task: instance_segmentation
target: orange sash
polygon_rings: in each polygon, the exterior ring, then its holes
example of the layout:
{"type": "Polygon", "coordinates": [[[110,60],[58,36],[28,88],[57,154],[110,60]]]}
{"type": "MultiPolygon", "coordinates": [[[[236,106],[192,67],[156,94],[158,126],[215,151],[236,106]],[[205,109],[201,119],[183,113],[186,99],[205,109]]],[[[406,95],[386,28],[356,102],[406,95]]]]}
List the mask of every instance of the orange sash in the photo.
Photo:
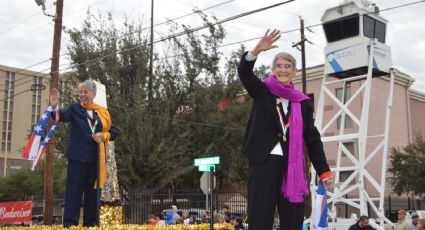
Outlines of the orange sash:
{"type": "MultiPolygon", "coordinates": [[[[102,140],[99,144],[99,162],[100,170],[99,168],[100,175],[99,180],[100,178],[100,188],[103,188],[106,182],[107,173],[106,170],[106,158],[107,148],[108,142],[110,138],[110,133],[108,132],[112,125],[110,115],[107,109],[95,103],[91,104],[88,106],[86,106],[81,103],[79,104],[84,108],[88,110],[95,110],[97,113],[101,121],[103,129],[102,130],[102,140]]],[[[96,183],[94,184],[95,188],[96,188],[96,183]]]]}

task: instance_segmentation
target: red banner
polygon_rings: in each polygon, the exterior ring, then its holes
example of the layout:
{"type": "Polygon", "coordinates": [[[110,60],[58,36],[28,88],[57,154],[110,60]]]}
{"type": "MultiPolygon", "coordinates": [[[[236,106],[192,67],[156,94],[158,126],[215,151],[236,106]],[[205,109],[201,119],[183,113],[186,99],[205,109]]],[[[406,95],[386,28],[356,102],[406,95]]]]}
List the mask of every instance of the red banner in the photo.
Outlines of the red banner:
{"type": "Polygon", "coordinates": [[[32,219],[32,201],[21,201],[19,202],[10,202],[0,203],[0,223],[4,223],[23,222],[30,222],[32,219]]]}

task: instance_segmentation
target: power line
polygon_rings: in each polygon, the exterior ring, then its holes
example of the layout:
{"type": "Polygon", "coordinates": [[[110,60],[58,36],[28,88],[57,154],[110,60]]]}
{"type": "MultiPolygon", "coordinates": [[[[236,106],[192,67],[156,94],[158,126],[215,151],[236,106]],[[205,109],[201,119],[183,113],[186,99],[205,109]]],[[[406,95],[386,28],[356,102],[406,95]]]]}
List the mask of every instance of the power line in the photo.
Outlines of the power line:
{"type": "MultiPolygon", "coordinates": [[[[35,32],[36,32],[41,29],[41,28],[45,26],[44,25],[40,25],[40,26],[28,33],[23,36],[16,39],[12,41],[1,47],[0,46],[0,50],[5,48],[25,38],[26,38],[35,32]]],[[[51,24],[51,22],[47,23],[50,24],[51,24]]]]}
{"type": "MultiPolygon", "coordinates": [[[[203,11],[217,7],[234,1],[236,0],[229,0],[215,5],[214,5],[204,8],[205,9],[195,10],[194,12],[179,16],[175,18],[169,19],[165,21],[160,23],[154,24],[154,27],[157,26],[165,24],[185,17],[193,15],[203,11]]],[[[124,37],[124,36],[133,34],[151,28],[150,26],[142,28],[140,30],[132,31],[134,32],[125,33],[119,36],[120,37],[124,37]]],[[[61,57],[66,55],[69,53],[63,53],[61,56],[61,57]]]]}
{"type": "MultiPolygon", "coordinates": [[[[244,13],[220,20],[218,22],[211,24],[214,25],[221,24],[225,22],[229,21],[261,11],[267,9],[291,2],[296,0],[294,0],[279,3],[266,7],[244,13]]],[[[153,42],[155,43],[153,44],[167,40],[186,34],[192,33],[205,28],[208,26],[201,26],[190,30],[188,32],[184,31],[171,35],[159,40],[153,42]]],[[[422,1],[418,1],[400,5],[380,10],[380,12],[399,8],[411,5],[420,3],[425,2],[425,0],[420,0],[422,1]]],[[[262,37],[256,37],[249,39],[245,40],[231,43],[220,46],[223,47],[242,43],[254,40],[261,38],[262,37]]],[[[139,46],[138,46],[125,50],[119,51],[113,54],[104,56],[104,57],[108,57],[114,55],[124,52],[130,51],[134,49],[139,48],[139,46]]],[[[322,23],[319,23],[311,25],[304,27],[308,29],[323,25],[322,23]]],[[[281,32],[280,34],[288,33],[298,31],[299,28],[281,32]]],[[[226,3],[228,2],[224,2],[204,9],[203,10],[222,4],[226,3]]],[[[72,68],[71,66],[62,70],[66,70],[72,68]]],[[[80,64],[81,65],[88,64],[88,62],[80,64]]],[[[373,12],[366,14],[375,14],[373,12]]],[[[95,61],[99,60],[99,58],[96,58],[95,61]]],[[[165,22],[156,25],[167,23],[165,22]]],[[[146,29],[151,27],[146,27],[146,29]]],[[[193,13],[188,15],[195,14],[193,13]]],[[[75,65],[78,66],[80,65],[75,65]]]]}
{"type": "MultiPolygon", "coordinates": [[[[208,25],[199,26],[185,31],[178,32],[157,40],[153,42],[153,44],[161,42],[182,36],[183,35],[190,34],[195,32],[209,27],[212,26],[224,23],[229,21],[256,13],[262,11],[279,6],[285,4],[295,1],[296,0],[289,0],[279,3],[275,4],[255,10],[250,11],[230,17],[220,20],[217,21],[208,25]]],[[[144,44],[139,46],[134,46],[134,47],[122,50],[107,55],[101,56],[99,57],[94,59],[88,60],[82,63],[70,65],[69,67],[62,69],[58,70],[61,71],[68,70],[76,67],[89,64],[96,61],[122,53],[130,51],[141,47],[146,44],[144,44]]],[[[147,44],[145,45],[151,45],[149,44],[151,43],[147,44]]],[[[71,63],[66,63],[69,64],[71,63]]]]}
{"type": "Polygon", "coordinates": [[[215,124],[209,123],[205,123],[190,121],[181,119],[173,118],[169,118],[158,115],[150,114],[146,114],[149,116],[166,120],[172,121],[189,124],[193,125],[204,126],[215,128],[227,129],[232,130],[237,130],[244,131],[245,129],[246,128],[239,127],[223,126],[215,124]]]}
{"type": "MultiPolygon", "coordinates": [[[[121,53],[129,51],[140,47],[142,46],[135,46],[135,47],[119,51],[112,54],[106,55],[100,57],[95,59],[89,60],[83,63],[71,65],[68,62],[59,66],[70,65],[69,67],[61,69],[60,71],[68,70],[82,65],[89,64],[92,62],[121,53]]],[[[281,3],[276,4],[268,7],[261,8],[257,10],[251,11],[221,20],[212,24],[214,25],[221,24],[225,22],[233,20],[240,17],[246,16],[255,12],[259,12],[259,11],[273,7],[277,5],[285,4],[293,1],[288,1],[281,3]]],[[[171,39],[176,37],[195,32],[202,29],[206,28],[205,26],[201,26],[190,30],[186,32],[185,31],[170,35],[164,38],[163,38],[153,42],[156,43],[171,39]]],[[[425,2],[425,0],[413,2],[387,8],[380,10],[380,12],[385,11],[391,10],[420,3],[425,2]]],[[[248,39],[240,41],[230,43],[219,46],[220,47],[224,47],[242,43],[254,40],[261,38],[262,37],[256,37],[254,38],[248,39]]],[[[307,28],[312,28],[323,25],[322,23],[319,23],[311,25],[305,27],[307,28]]],[[[298,29],[293,29],[286,31],[281,32],[280,34],[288,33],[300,30],[298,29]]],[[[42,77],[49,75],[51,73],[46,73],[48,74],[42,75],[42,77]]],[[[169,58],[177,56],[170,56],[169,58]]],[[[374,14],[372,13],[366,13],[369,14],[374,14]]],[[[161,59],[167,58],[166,57],[161,59]]]]}
{"type": "MultiPolygon", "coordinates": [[[[40,29],[41,28],[46,25],[52,24],[52,22],[49,22],[49,23],[41,25],[34,30],[16,39],[5,45],[1,47],[0,46],[0,50],[5,48],[25,38],[29,36],[40,29]]],[[[14,28],[18,25],[30,19],[40,13],[38,12],[35,13],[35,14],[17,23],[13,26],[2,32],[0,34],[3,34],[14,28]]],[[[90,5],[89,6],[89,7],[100,3],[108,0],[102,0],[90,5]]],[[[75,14],[74,13],[78,11],[76,10],[72,12],[68,14],[67,15],[75,14]]]]}
{"type": "MultiPolygon", "coordinates": [[[[207,123],[202,123],[184,120],[178,119],[174,119],[162,117],[156,116],[158,117],[162,119],[166,119],[184,123],[192,124],[201,125],[219,128],[226,128],[243,130],[242,128],[221,126],[213,124],[207,123]]],[[[186,32],[186,31],[174,34],[161,39],[154,42],[155,43],[171,39],[176,37],[195,32],[202,29],[206,28],[205,26],[201,26],[190,30],[186,32]]],[[[271,7],[266,7],[253,11],[241,14],[221,20],[212,24],[214,25],[221,24],[225,22],[233,20],[240,17],[246,16],[253,13],[258,12],[265,9],[272,8],[271,7]]],[[[387,8],[379,11],[380,12],[391,10],[420,3],[425,2],[425,0],[418,1],[409,3],[387,8]]],[[[261,38],[260,36],[253,38],[237,42],[229,43],[218,47],[223,47],[250,41],[261,38]]],[[[64,70],[81,65],[86,64],[93,61],[100,60],[97,58],[87,62],[75,65],[61,70],[64,70]]],[[[135,47],[129,49],[120,51],[113,54],[114,55],[135,49],[135,47]]],[[[322,23],[311,25],[305,28],[311,28],[323,25],[322,23]]],[[[9,97],[13,97],[31,90],[25,90],[15,94],[9,97]]],[[[293,29],[286,31],[280,33],[282,34],[296,31],[299,29],[293,29]]],[[[279,5],[287,3],[293,1],[288,1],[283,3],[279,3],[279,5]]],[[[101,59],[112,55],[105,55],[101,59]]],[[[371,12],[366,14],[372,14],[371,12]]],[[[42,76],[46,76],[51,73],[42,76]]],[[[157,115],[149,115],[151,116],[155,116],[157,115]]],[[[1,102],[5,100],[0,100],[1,102]]],[[[41,83],[44,84],[46,83],[41,83]]]]}
{"type": "Polygon", "coordinates": [[[404,4],[392,7],[387,8],[382,10],[377,11],[380,12],[381,12],[390,10],[399,8],[412,5],[420,3],[425,2],[425,0],[420,0],[422,1],[418,1],[404,4]]]}
{"type": "MultiPolygon", "coordinates": [[[[199,9],[195,9],[194,12],[190,13],[180,16],[179,16],[175,18],[169,19],[163,22],[156,24],[153,25],[156,26],[157,26],[165,24],[171,22],[169,21],[173,21],[190,16],[196,14],[200,12],[208,10],[219,6],[227,4],[236,0],[227,0],[229,1],[222,2],[215,5],[210,6],[203,9],[197,10],[199,9]]],[[[139,30],[141,31],[152,28],[149,26],[147,27],[142,28],[139,30]]],[[[121,36],[125,36],[130,34],[139,32],[139,31],[135,31],[131,33],[124,34],[121,36]]]]}
{"type": "MultiPolygon", "coordinates": [[[[16,77],[16,74],[23,73],[25,71],[32,71],[28,69],[30,68],[38,65],[39,65],[51,60],[51,58],[47,59],[38,63],[36,63],[27,67],[24,68],[20,68],[18,71],[14,72],[16,77]]],[[[25,80],[25,78],[20,78],[22,79],[15,80],[15,83],[19,81],[25,80]]],[[[0,84],[0,88],[2,86],[5,86],[5,84],[0,84]]],[[[43,69],[45,70],[41,70],[44,71],[49,69],[43,69]]],[[[34,71],[32,72],[37,72],[35,71],[34,71]]]]}
{"type": "MultiPolygon", "coordinates": [[[[165,120],[167,120],[182,123],[184,123],[192,125],[205,126],[213,128],[227,129],[232,130],[236,130],[243,131],[246,129],[241,127],[223,126],[211,123],[198,122],[185,120],[176,118],[168,118],[163,116],[152,114],[144,114],[146,115],[157,118],[165,120]]],[[[5,101],[5,99],[9,99],[16,96],[33,90],[30,89],[28,90],[24,90],[11,96],[4,99],[0,99],[0,102],[5,101]]],[[[42,85],[46,85],[46,83],[41,83],[42,85]]]]}
{"type": "Polygon", "coordinates": [[[0,34],[4,34],[13,29],[17,27],[17,25],[21,24],[38,15],[39,15],[39,12],[37,12],[32,15],[28,16],[28,17],[17,22],[5,30],[1,32],[0,33],[0,34]]]}
{"type": "MultiPolygon", "coordinates": [[[[168,20],[154,25],[155,26],[161,25],[169,22],[170,21],[178,20],[179,19],[198,13],[198,12],[214,8],[234,1],[236,0],[229,0],[215,5],[210,6],[200,10],[197,10],[194,12],[184,15],[171,19],[168,20]]],[[[95,5],[108,0],[102,0],[90,5],[89,6],[95,5]]],[[[0,47],[0,49],[2,49],[11,44],[16,42],[17,40],[16,40],[12,42],[3,47],[0,47]]],[[[38,64],[35,64],[28,67],[21,69],[22,70],[26,70],[38,64]]],[[[50,69],[51,68],[47,68],[37,72],[43,72],[50,69]]],[[[63,53],[60,57],[68,55],[70,53],[63,53]]],[[[60,65],[59,66],[69,65],[71,63],[65,63],[60,65]]],[[[151,27],[146,27],[144,28],[140,29],[143,30],[150,28],[151,27]]],[[[76,12],[75,11],[73,12],[66,15],[69,15],[76,12]]],[[[23,38],[22,36],[18,41],[19,40],[23,38]]],[[[126,36],[124,35],[126,34],[122,35],[120,36],[126,36]]],[[[43,62],[39,64],[41,64],[45,62],[46,61],[43,62]]],[[[51,60],[51,58],[47,59],[50,60],[51,60]]],[[[28,36],[29,34],[25,35],[28,36]]],[[[68,69],[70,68],[65,68],[68,69]]]]}

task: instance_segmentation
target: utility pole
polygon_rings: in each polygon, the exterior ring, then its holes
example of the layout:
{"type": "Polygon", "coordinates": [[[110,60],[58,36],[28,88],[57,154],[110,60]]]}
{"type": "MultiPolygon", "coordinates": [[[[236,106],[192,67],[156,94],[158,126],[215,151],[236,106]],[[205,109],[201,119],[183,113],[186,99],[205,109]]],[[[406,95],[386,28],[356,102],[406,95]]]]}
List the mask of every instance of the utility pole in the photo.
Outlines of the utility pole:
{"type": "Polygon", "coordinates": [[[306,39],[304,35],[304,21],[301,17],[300,19],[300,23],[301,31],[300,30],[301,36],[301,47],[302,65],[302,90],[305,95],[307,91],[306,86],[306,69],[305,52],[305,43],[306,39]]]}
{"type": "Polygon", "coordinates": [[[153,28],[154,14],[154,0],[151,0],[151,17],[150,44],[150,63],[149,70],[148,89],[148,97],[149,105],[151,106],[152,101],[153,81],[153,48],[154,42],[153,44],[154,32],[153,28]]]}
{"type": "Polygon", "coordinates": [[[301,60],[302,68],[301,67],[302,74],[301,78],[302,82],[302,91],[305,95],[307,91],[306,82],[306,73],[305,48],[305,42],[308,40],[305,38],[304,31],[304,21],[301,17],[300,19],[300,28],[301,40],[298,42],[292,45],[292,47],[296,47],[297,49],[301,51],[301,55],[302,61],[301,60]],[[297,47],[300,46],[300,48],[297,47]]]}
{"type": "MultiPolygon", "coordinates": [[[[55,148],[55,137],[53,136],[49,142],[46,151],[46,163],[45,167],[44,184],[44,216],[43,220],[45,225],[52,225],[53,198],[53,164],[55,148]]],[[[54,32],[53,45],[52,57],[51,68],[50,91],[54,88],[58,88],[59,65],[60,51],[61,42],[62,22],[63,4],[63,0],[57,0],[56,5],[56,12],[54,32]]],[[[48,131],[53,124],[53,119],[50,119],[47,129],[48,131]]]]}
{"type": "MultiPolygon", "coordinates": [[[[302,65],[301,70],[302,92],[307,95],[306,78],[306,70],[305,49],[305,42],[308,40],[305,38],[304,31],[304,21],[301,17],[300,20],[300,35],[301,33],[300,41],[291,47],[295,47],[301,51],[301,60],[302,58],[301,65],[302,65]],[[299,44],[300,48],[297,48],[299,44]]],[[[311,216],[312,209],[311,204],[311,196],[306,196],[304,201],[305,207],[305,211],[304,215],[307,217],[311,216]]],[[[305,170],[308,180],[309,182],[310,180],[310,170],[311,164],[309,160],[308,154],[306,148],[304,152],[305,160],[305,166],[306,166],[305,170]]]]}

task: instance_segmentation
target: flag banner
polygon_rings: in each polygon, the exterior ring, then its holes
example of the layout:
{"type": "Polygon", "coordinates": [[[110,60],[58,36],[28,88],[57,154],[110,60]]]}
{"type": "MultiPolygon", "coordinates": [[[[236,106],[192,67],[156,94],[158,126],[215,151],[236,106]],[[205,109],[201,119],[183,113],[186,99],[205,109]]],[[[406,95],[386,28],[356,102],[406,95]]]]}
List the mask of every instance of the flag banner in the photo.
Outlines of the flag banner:
{"type": "Polygon", "coordinates": [[[45,151],[49,140],[53,137],[54,132],[58,125],[59,116],[59,112],[60,111],[56,110],[56,119],[53,125],[46,136],[42,143],[41,140],[43,134],[46,128],[50,116],[53,110],[50,105],[45,111],[38,122],[33,131],[27,143],[21,158],[28,160],[33,160],[32,170],[34,170],[38,163],[42,155],[45,151]]]}
{"type": "Polygon", "coordinates": [[[31,222],[32,220],[32,201],[22,201],[18,202],[8,202],[0,203],[0,223],[14,223],[31,222]]]}
{"type": "Polygon", "coordinates": [[[316,192],[316,196],[315,203],[313,211],[313,220],[312,229],[315,230],[327,230],[328,228],[328,213],[327,196],[327,192],[324,185],[324,182],[320,180],[318,186],[318,188],[316,192]]]}
{"type": "Polygon", "coordinates": [[[52,137],[53,136],[58,124],[58,123],[56,120],[46,136],[41,145],[37,153],[37,155],[35,159],[33,160],[33,164],[31,169],[34,170],[35,170],[35,168],[38,164],[41,158],[41,157],[44,153],[45,152],[49,141],[52,137]]]}

